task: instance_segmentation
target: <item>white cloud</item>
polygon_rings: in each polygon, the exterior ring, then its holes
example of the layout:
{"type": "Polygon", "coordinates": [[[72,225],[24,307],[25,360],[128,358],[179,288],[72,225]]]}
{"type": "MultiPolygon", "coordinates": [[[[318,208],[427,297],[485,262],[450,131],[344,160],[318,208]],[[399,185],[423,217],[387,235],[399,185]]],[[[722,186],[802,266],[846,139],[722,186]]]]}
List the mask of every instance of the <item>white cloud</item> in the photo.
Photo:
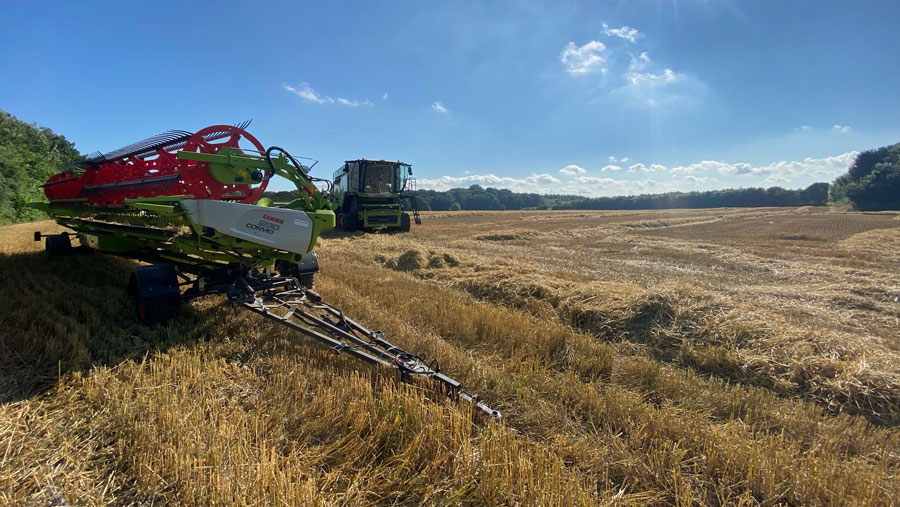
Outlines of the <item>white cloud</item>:
{"type": "Polygon", "coordinates": [[[618,37],[627,40],[632,43],[636,43],[636,39],[645,36],[634,28],[626,25],[618,28],[612,29],[604,22],[602,26],[605,35],[618,37]]]}
{"type": "Polygon", "coordinates": [[[809,131],[813,130],[816,128],[815,127],[807,125],[801,125],[801,126],[794,129],[794,130],[809,131]]]}
{"type": "Polygon", "coordinates": [[[746,163],[733,163],[709,160],[667,169],[665,165],[636,163],[629,166],[627,171],[613,170],[607,177],[589,176],[585,170],[575,165],[568,165],[558,172],[566,177],[562,180],[547,173],[534,173],[525,177],[503,177],[492,174],[473,174],[468,172],[458,177],[448,175],[437,178],[418,179],[419,188],[441,190],[477,184],[488,187],[505,188],[519,192],[551,193],[594,196],[632,195],[639,194],[759,186],[766,187],[778,185],[787,188],[803,188],[814,182],[829,181],[844,173],[859,153],[854,151],[830,157],[816,158],[807,158],[797,161],[779,161],[757,166],[746,163]]]}
{"type": "Polygon", "coordinates": [[[577,165],[571,164],[566,166],[559,170],[559,173],[564,175],[571,176],[582,175],[586,173],[586,170],[577,165]]]}
{"type": "Polygon", "coordinates": [[[567,71],[573,75],[581,75],[589,73],[599,67],[602,72],[606,72],[605,64],[607,60],[605,44],[596,40],[592,40],[579,47],[573,42],[569,42],[560,55],[560,60],[565,66],[567,71]]]}
{"type": "Polygon", "coordinates": [[[432,103],[431,108],[432,110],[441,114],[448,114],[449,110],[439,101],[436,101],[432,103]]]}
{"type": "Polygon", "coordinates": [[[599,170],[602,172],[610,172],[621,171],[623,167],[616,165],[606,165],[599,170]]]}
{"type": "Polygon", "coordinates": [[[840,133],[846,133],[850,130],[850,126],[843,126],[838,124],[834,124],[832,128],[833,131],[840,133]]]}
{"type": "Polygon", "coordinates": [[[720,174],[736,174],[735,166],[726,162],[705,160],[700,162],[695,163],[685,166],[679,166],[671,168],[671,173],[676,175],[681,174],[691,174],[707,172],[717,172],[720,174]]]}
{"type": "Polygon", "coordinates": [[[521,192],[537,192],[544,188],[543,193],[550,192],[554,186],[560,184],[561,180],[547,173],[538,174],[534,173],[530,176],[522,178],[502,177],[490,174],[469,174],[459,177],[446,175],[438,178],[421,178],[417,180],[417,187],[438,190],[446,190],[452,188],[466,187],[476,184],[498,188],[506,188],[521,192]]]}
{"type": "Polygon", "coordinates": [[[283,84],[282,88],[287,91],[296,95],[305,101],[322,104],[330,104],[337,103],[348,107],[369,106],[373,105],[371,101],[367,99],[362,100],[348,99],[343,97],[333,98],[331,96],[321,95],[314,90],[308,83],[304,82],[295,87],[287,84],[283,84]]]}
{"type": "MultiPolygon", "coordinates": [[[[829,181],[846,172],[859,152],[853,151],[831,157],[817,158],[808,157],[799,161],[778,161],[763,165],[756,166],[746,163],[731,163],[720,161],[703,161],[685,166],[673,167],[670,172],[676,176],[682,175],[689,176],[697,174],[717,174],[725,176],[744,176],[753,180],[757,180],[755,184],[764,185],[806,186],[817,181],[829,181]]],[[[754,181],[740,180],[746,186],[754,181]]]]}
{"type": "Polygon", "coordinates": [[[628,167],[628,172],[636,173],[657,172],[662,172],[666,171],[666,167],[662,165],[658,164],[651,164],[649,167],[642,163],[637,163],[632,165],[628,167]]]}
{"type": "Polygon", "coordinates": [[[619,163],[624,163],[629,161],[629,157],[625,156],[617,159],[615,156],[608,156],[608,161],[612,163],[621,162],[619,163]]]}
{"type": "Polygon", "coordinates": [[[382,99],[384,100],[388,100],[389,94],[390,93],[386,92],[384,94],[383,92],[382,99]]]}

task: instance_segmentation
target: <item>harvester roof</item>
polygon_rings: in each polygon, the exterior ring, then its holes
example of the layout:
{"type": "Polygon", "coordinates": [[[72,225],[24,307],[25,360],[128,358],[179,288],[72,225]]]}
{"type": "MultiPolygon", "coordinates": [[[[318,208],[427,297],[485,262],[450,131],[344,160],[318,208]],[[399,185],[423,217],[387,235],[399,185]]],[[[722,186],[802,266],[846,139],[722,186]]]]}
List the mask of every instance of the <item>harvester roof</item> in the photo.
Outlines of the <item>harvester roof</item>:
{"type": "Polygon", "coordinates": [[[390,160],[372,159],[368,159],[362,158],[360,159],[350,160],[346,160],[345,163],[365,162],[376,163],[400,164],[402,165],[411,166],[411,164],[407,163],[397,160],[390,160]]]}

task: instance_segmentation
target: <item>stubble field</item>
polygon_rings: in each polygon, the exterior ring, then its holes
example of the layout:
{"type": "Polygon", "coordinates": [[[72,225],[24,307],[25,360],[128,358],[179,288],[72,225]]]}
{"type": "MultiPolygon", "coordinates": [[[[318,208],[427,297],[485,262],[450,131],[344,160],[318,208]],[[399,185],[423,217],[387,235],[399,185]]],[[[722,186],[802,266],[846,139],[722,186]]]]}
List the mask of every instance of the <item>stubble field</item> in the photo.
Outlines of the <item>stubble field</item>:
{"type": "Polygon", "coordinates": [[[424,223],[406,235],[329,234],[318,246],[322,269],[315,286],[325,299],[405,348],[440,360],[442,368],[504,414],[501,424],[473,415],[469,408],[372,370],[212,297],[185,306],[168,326],[148,328],[137,323],[124,289],[133,262],[101,255],[79,255],[50,262],[31,239],[32,230],[55,231],[52,221],[0,228],[0,503],[45,505],[63,499],[73,504],[493,504],[550,505],[643,504],[753,504],[886,505],[900,498],[900,217],[895,213],[840,213],[821,208],[596,212],[456,212],[423,214],[424,223]]]}

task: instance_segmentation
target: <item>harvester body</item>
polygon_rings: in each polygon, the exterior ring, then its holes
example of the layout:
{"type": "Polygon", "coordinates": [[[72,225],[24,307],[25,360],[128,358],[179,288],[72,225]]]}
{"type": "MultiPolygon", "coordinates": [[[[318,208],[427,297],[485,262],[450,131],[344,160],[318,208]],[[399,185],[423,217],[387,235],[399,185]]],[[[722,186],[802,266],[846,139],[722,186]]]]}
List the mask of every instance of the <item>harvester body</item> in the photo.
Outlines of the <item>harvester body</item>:
{"type": "MultiPolygon", "coordinates": [[[[359,159],[346,161],[334,174],[333,183],[333,198],[339,227],[345,231],[384,229],[394,229],[406,232],[410,229],[410,215],[402,208],[401,197],[404,192],[412,190],[415,182],[410,164],[397,161],[359,159]]],[[[418,213],[414,210],[416,216],[418,224],[418,213]]]]}

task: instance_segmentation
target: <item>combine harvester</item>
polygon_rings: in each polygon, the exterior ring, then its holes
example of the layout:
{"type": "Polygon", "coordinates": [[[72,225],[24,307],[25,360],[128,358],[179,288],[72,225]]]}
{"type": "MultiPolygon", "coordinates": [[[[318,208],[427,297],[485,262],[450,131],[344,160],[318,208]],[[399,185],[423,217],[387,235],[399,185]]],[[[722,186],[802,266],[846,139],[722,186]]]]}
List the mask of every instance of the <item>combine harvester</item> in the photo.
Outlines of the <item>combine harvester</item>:
{"type": "Polygon", "coordinates": [[[426,376],[451,397],[474,403],[478,409],[498,420],[501,415],[464,390],[459,382],[441,373],[436,361],[429,362],[386,341],[380,331],[371,331],[321,300],[311,289],[319,261],[312,250],[320,234],[335,227],[335,215],[328,197],[331,182],[309,176],[309,169],[280,147],[265,148],[245,130],[249,122],[233,126],[213,125],[194,133],[173,130],[106,154],[93,156],[76,169],[54,175],[42,186],[49,201],[30,205],[47,213],[60,224],[77,232],[47,235],[35,232],[35,241],[43,240],[51,258],[73,252],[71,236],[77,236],[82,248],[149,262],[133,269],[127,289],[135,299],[138,317],[150,325],[171,319],[178,304],[205,295],[224,294],[235,304],[289,327],[328,345],[333,353],[347,353],[366,362],[395,369],[404,380],[426,376]],[[262,195],[270,179],[276,175],[291,181],[300,193],[298,198],[278,208],[262,195]],[[325,195],[314,183],[324,181],[328,188],[325,195]]]}
{"type": "MultiPolygon", "coordinates": [[[[367,231],[380,230],[409,232],[411,224],[410,214],[403,209],[401,202],[404,192],[415,191],[415,180],[412,176],[412,165],[397,161],[359,159],[346,161],[334,174],[332,199],[335,203],[338,228],[348,232],[359,230],[367,231]]],[[[422,224],[416,203],[416,198],[412,197],[413,215],[416,224],[422,224]]]]}

